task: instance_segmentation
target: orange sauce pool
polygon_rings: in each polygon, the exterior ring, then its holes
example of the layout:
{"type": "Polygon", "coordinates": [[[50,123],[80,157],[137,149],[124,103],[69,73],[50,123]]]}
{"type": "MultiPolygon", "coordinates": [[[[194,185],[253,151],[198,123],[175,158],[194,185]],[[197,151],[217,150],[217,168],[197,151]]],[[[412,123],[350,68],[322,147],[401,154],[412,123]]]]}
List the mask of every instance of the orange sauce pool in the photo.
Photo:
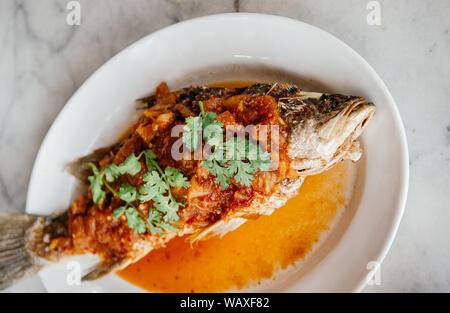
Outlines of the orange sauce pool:
{"type": "Polygon", "coordinates": [[[221,238],[217,237],[197,243],[192,249],[186,238],[175,238],[166,247],[150,252],[147,256],[118,273],[120,277],[135,285],[147,290],[157,292],[215,292],[242,288],[272,277],[277,270],[286,268],[305,256],[312,248],[319,238],[345,206],[353,185],[353,164],[345,160],[323,174],[308,177],[302,186],[298,195],[287,202],[285,206],[277,210],[270,216],[262,216],[257,219],[246,222],[243,226],[221,238]]]}

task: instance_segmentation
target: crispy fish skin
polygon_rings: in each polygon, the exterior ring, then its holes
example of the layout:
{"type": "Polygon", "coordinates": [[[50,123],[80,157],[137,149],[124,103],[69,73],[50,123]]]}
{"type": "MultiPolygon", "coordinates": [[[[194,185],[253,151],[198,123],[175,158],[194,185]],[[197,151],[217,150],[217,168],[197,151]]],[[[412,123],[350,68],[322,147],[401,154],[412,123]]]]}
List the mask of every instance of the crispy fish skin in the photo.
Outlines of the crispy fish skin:
{"type": "MultiPolygon", "coordinates": [[[[189,87],[173,92],[177,99],[173,110],[178,110],[177,106],[181,104],[183,108],[179,112],[183,117],[197,115],[199,111],[197,101],[206,101],[214,97],[224,99],[246,95],[257,97],[271,96],[276,102],[280,122],[289,128],[287,153],[291,161],[290,166],[298,172],[298,177],[283,179],[270,195],[256,195],[250,204],[235,211],[231,210],[219,219],[204,227],[187,224],[182,225],[178,232],[168,231],[162,235],[141,237],[135,237],[133,248],[125,258],[111,258],[100,263],[85,276],[84,280],[96,279],[112,271],[118,270],[138,260],[152,250],[162,246],[176,236],[191,235],[191,243],[218,235],[222,235],[237,228],[250,218],[254,218],[260,215],[270,215],[276,209],[284,205],[288,199],[295,195],[306,176],[322,172],[343,159],[359,160],[361,152],[357,139],[375,112],[375,106],[360,97],[336,95],[302,91],[296,85],[274,83],[276,84],[257,84],[242,88],[189,87]]],[[[53,239],[70,235],[67,223],[67,213],[56,217],[39,217],[26,215],[0,215],[0,289],[5,288],[22,278],[35,273],[49,261],[57,261],[68,254],[52,250],[50,246],[53,239]]],[[[117,151],[123,142],[111,147],[99,150],[90,155],[78,160],[70,165],[70,172],[85,183],[90,174],[87,165],[88,161],[98,165],[104,156],[117,151]]],[[[137,100],[149,108],[159,105],[156,95],[137,100]]]]}

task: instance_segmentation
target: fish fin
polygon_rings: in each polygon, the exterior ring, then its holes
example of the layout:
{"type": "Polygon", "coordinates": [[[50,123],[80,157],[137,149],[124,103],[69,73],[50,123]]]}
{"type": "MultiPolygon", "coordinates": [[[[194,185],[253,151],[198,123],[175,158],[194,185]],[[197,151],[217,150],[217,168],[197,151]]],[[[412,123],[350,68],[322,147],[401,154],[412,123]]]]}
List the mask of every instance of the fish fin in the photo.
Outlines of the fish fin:
{"type": "Polygon", "coordinates": [[[35,257],[28,248],[28,235],[33,227],[43,222],[44,218],[26,214],[0,214],[0,290],[4,289],[12,285],[18,281],[34,274],[41,269],[43,265],[39,263],[39,258],[35,257]]]}
{"type": "Polygon", "coordinates": [[[227,233],[236,229],[242,225],[247,221],[247,218],[239,217],[235,217],[228,220],[220,220],[203,230],[190,236],[188,239],[191,245],[199,241],[205,240],[220,235],[221,238],[227,233]]]}
{"type": "Polygon", "coordinates": [[[97,279],[102,277],[112,272],[118,271],[118,270],[122,269],[132,262],[128,259],[124,258],[125,259],[121,259],[109,261],[104,261],[100,262],[90,269],[89,269],[87,274],[82,277],[82,281],[88,281],[97,279]]]}
{"type": "Polygon", "coordinates": [[[112,146],[95,150],[94,152],[88,155],[81,157],[74,161],[66,165],[65,170],[70,174],[76,178],[83,183],[88,184],[88,178],[92,173],[92,169],[89,165],[90,162],[97,166],[100,161],[117,146],[115,145],[112,146]]]}

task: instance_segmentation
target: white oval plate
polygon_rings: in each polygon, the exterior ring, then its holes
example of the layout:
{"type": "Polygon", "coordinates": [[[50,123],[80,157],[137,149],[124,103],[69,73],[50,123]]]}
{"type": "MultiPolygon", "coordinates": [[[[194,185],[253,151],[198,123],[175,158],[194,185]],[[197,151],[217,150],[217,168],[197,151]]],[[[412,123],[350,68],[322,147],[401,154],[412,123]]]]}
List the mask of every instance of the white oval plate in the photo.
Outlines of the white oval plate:
{"type": "MultiPolygon", "coordinates": [[[[42,145],[36,160],[30,182],[27,201],[27,212],[46,215],[66,209],[78,192],[75,180],[62,170],[65,165],[76,158],[90,153],[93,149],[111,144],[130,126],[136,115],[134,100],[151,93],[160,82],[166,81],[172,89],[195,83],[207,83],[229,80],[255,80],[290,81],[308,89],[318,89],[363,96],[377,105],[377,113],[362,137],[365,158],[359,165],[360,170],[355,199],[340,223],[331,232],[317,253],[279,279],[243,291],[336,292],[359,291],[365,285],[371,265],[382,261],[391,245],[401,218],[406,198],[408,181],[408,157],[406,140],[401,120],[393,99],[383,82],[367,62],[349,47],[328,33],[299,21],[276,16],[253,14],[224,14],[199,18],[176,24],[149,35],[129,47],[106,63],[82,85],[66,105],[53,124],[42,145]]],[[[141,291],[123,280],[113,274],[96,281],[79,285],[73,280],[76,267],[66,262],[61,262],[40,272],[43,283],[50,292],[97,291],[141,291]]],[[[82,257],[82,267],[88,262],[82,257]]]]}

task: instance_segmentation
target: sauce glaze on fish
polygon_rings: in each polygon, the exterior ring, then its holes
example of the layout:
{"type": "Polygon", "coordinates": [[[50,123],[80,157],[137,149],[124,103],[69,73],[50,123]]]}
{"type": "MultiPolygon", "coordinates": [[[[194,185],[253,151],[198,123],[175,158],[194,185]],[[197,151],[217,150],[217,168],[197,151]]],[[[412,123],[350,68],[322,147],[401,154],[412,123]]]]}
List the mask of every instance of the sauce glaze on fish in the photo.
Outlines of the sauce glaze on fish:
{"type": "MultiPolygon", "coordinates": [[[[0,253],[0,288],[4,288],[21,278],[36,272],[49,261],[55,261],[74,254],[92,253],[98,255],[101,261],[84,279],[94,279],[135,262],[152,250],[163,246],[174,237],[190,235],[193,242],[224,234],[240,226],[249,218],[270,214],[296,194],[305,176],[322,172],[343,159],[357,160],[361,154],[357,139],[375,111],[374,105],[359,97],[304,92],[295,86],[287,84],[260,84],[239,88],[191,87],[171,92],[164,82],[156,90],[154,95],[138,101],[147,108],[126,139],[113,146],[99,150],[70,164],[70,171],[83,182],[92,174],[87,165],[91,161],[101,168],[109,164],[120,164],[129,156],[150,148],[155,152],[162,168],[169,166],[177,168],[190,180],[190,188],[174,188],[172,192],[178,201],[186,201],[186,206],[180,209],[179,231],[168,231],[163,234],[137,234],[128,227],[125,215],[118,219],[111,218],[113,211],[122,205],[121,200],[108,193],[105,201],[99,204],[93,202],[91,190],[79,196],[64,215],[46,218],[23,215],[18,216],[0,215],[0,246],[17,245],[21,253],[19,262],[12,262],[19,257],[13,252],[11,256],[0,253]],[[205,110],[217,113],[217,119],[225,125],[239,128],[248,125],[278,125],[280,132],[274,150],[270,144],[266,146],[273,161],[278,160],[274,171],[256,173],[251,185],[246,187],[234,182],[225,190],[215,183],[212,175],[200,166],[198,160],[174,160],[171,155],[172,144],[180,138],[170,136],[173,126],[185,124],[185,118],[199,114],[198,101],[202,101],[205,110]],[[12,229],[18,229],[12,236],[12,229]]],[[[110,186],[118,189],[123,182],[138,187],[143,186],[143,177],[147,170],[145,162],[141,161],[141,170],[136,176],[123,175],[110,186]]],[[[146,216],[152,203],[139,204],[138,210],[146,216]]]]}

